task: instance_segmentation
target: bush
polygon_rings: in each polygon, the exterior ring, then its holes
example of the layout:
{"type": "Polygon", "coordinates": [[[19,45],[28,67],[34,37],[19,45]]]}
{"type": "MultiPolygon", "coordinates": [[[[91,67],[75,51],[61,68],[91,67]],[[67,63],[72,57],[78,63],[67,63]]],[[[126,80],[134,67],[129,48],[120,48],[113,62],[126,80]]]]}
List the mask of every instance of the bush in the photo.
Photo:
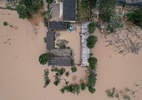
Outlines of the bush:
{"type": "Polygon", "coordinates": [[[108,22],[107,30],[111,33],[116,32],[116,31],[118,28],[122,28],[124,26],[124,22],[122,22],[121,16],[119,14],[115,13],[110,17],[110,18],[108,22]]]}
{"type": "Polygon", "coordinates": [[[47,42],[47,38],[45,36],[44,38],[44,42],[46,43],[47,42]]]}
{"type": "Polygon", "coordinates": [[[39,60],[40,64],[42,64],[43,65],[48,63],[49,58],[50,54],[48,53],[44,53],[39,56],[39,60]]]}
{"type": "Polygon", "coordinates": [[[77,70],[77,68],[76,67],[72,67],[71,70],[72,72],[76,72],[77,70]]]}
{"type": "Polygon", "coordinates": [[[88,87],[88,89],[91,94],[95,93],[96,89],[92,87],[88,87]]]}
{"type": "Polygon", "coordinates": [[[68,77],[69,76],[69,72],[67,72],[64,74],[68,77]]]}
{"type": "Polygon", "coordinates": [[[44,85],[44,89],[48,84],[49,86],[50,81],[49,76],[48,78],[49,72],[48,68],[47,70],[44,70],[44,76],[43,74],[45,83],[44,85]]]}
{"type": "Polygon", "coordinates": [[[47,27],[48,25],[48,21],[46,17],[43,18],[44,26],[47,27]]]}
{"type": "Polygon", "coordinates": [[[92,72],[91,71],[88,77],[88,81],[87,86],[90,87],[94,87],[96,83],[96,77],[97,75],[92,72]]]}
{"type": "Polygon", "coordinates": [[[89,33],[93,33],[95,31],[96,27],[96,23],[94,22],[90,22],[88,26],[89,33]]]}
{"type": "Polygon", "coordinates": [[[42,0],[27,0],[29,1],[25,0],[20,0],[19,4],[16,6],[17,13],[19,14],[19,17],[23,19],[32,17],[34,15],[38,12],[38,10],[42,8],[43,7],[42,0]]]}
{"type": "Polygon", "coordinates": [[[66,92],[70,92],[78,95],[80,92],[80,86],[78,85],[71,85],[63,87],[60,91],[63,93],[66,91],[66,92]]]}
{"type": "Polygon", "coordinates": [[[104,0],[99,0],[98,2],[99,6],[99,10],[100,16],[99,14],[100,18],[105,22],[108,22],[111,16],[114,14],[116,5],[117,4],[117,0],[106,0],[108,1],[104,0]]]}
{"type": "Polygon", "coordinates": [[[60,80],[55,80],[54,83],[55,87],[56,85],[57,87],[60,82],[60,80]]]}
{"type": "Polygon", "coordinates": [[[95,45],[98,40],[96,36],[92,35],[90,35],[87,39],[87,47],[90,48],[94,48],[95,45]]]}
{"type": "Polygon", "coordinates": [[[8,26],[9,25],[8,22],[4,21],[6,22],[3,22],[4,27],[5,26],[8,26]]]}
{"type": "Polygon", "coordinates": [[[96,70],[97,59],[95,57],[91,57],[88,59],[89,65],[90,70],[96,70]]]}
{"type": "Polygon", "coordinates": [[[47,3],[52,3],[54,1],[52,0],[46,0],[47,3]]]}
{"type": "Polygon", "coordinates": [[[84,90],[86,89],[86,84],[85,83],[81,83],[81,89],[84,90]]]}
{"type": "Polygon", "coordinates": [[[133,11],[126,14],[126,15],[129,21],[130,20],[131,21],[136,25],[140,26],[142,29],[142,8],[141,8],[137,10],[135,10],[133,11]]]}

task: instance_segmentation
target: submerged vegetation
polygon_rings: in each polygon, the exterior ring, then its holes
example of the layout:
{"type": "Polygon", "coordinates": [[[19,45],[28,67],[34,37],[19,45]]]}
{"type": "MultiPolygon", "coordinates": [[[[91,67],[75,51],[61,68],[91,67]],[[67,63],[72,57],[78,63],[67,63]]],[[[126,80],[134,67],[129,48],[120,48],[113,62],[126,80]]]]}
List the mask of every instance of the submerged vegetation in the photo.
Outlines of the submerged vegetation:
{"type": "Polygon", "coordinates": [[[98,40],[96,36],[92,35],[90,35],[87,39],[87,47],[90,48],[94,48],[95,45],[98,40]]]}
{"type": "Polygon", "coordinates": [[[47,64],[49,59],[50,55],[49,53],[44,53],[39,56],[39,60],[40,64],[45,65],[43,64],[47,64]]]}
{"type": "Polygon", "coordinates": [[[93,21],[94,22],[90,22],[88,26],[88,29],[89,33],[93,33],[95,31],[96,27],[96,23],[93,21]]]}
{"type": "Polygon", "coordinates": [[[8,22],[4,21],[6,22],[3,22],[4,27],[5,26],[8,26],[9,25],[8,22]]]}

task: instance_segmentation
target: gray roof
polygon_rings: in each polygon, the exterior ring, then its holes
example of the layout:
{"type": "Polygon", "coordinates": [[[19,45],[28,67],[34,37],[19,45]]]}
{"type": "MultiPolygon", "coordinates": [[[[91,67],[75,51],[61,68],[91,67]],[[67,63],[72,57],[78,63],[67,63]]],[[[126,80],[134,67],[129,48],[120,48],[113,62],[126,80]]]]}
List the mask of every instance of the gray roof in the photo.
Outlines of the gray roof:
{"type": "Polygon", "coordinates": [[[142,7],[142,0],[119,0],[117,1],[121,4],[124,4],[129,5],[142,7]]]}
{"type": "Polygon", "coordinates": [[[50,51],[50,55],[51,54],[58,56],[62,56],[65,57],[66,56],[70,56],[71,54],[71,49],[54,49],[50,51]]]}
{"type": "Polygon", "coordinates": [[[49,67],[51,65],[52,66],[56,65],[57,66],[71,66],[71,57],[54,57],[50,59],[48,63],[49,67]]]}
{"type": "Polygon", "coordinates": [[[76,21],[76,0],[63,0],[63,20],[68,21],[76,21]]]}
{"type": "Polygon", "coordinates": [[[48,64],[50,66],[55,66],[53,65],[62,66],[71,66],[71,49],[52,49],[49,53],[51,54],[48,64]]]}
{"type": "Polygon", "coordinates": [[[49,25],[48,26],[50,27],[47,27],[51,30],[63,30],[67,29],[67,22],[57,21],[49,21],[49,25]]]}
{"type": "Polygon", "coordinates": [[[53,32],[49,31],[48,33],[47,31],[47,36],[46,41],[47,45],[47,49],[50,50],[54,49],[54,44],[55,36],[55,32],[53,32]]]}

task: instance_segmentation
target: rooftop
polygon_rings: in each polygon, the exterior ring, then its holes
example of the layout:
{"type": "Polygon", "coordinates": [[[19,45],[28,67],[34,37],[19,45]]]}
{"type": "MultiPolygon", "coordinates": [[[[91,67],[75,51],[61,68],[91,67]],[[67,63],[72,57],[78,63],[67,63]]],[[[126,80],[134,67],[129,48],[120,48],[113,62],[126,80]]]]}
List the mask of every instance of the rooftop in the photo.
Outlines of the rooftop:
{"type": "Polygon", "coordinates": [[[76,21],[76,0],[63,0],[63,20],[68,21],[76,21]]]}
{"type": "Polygon", "coordinates": [[[51,50],[54,49],[54,44],[55,36],[55,32],[53,32],[49,31],[48,33],[47,31],[47,36],[46,40],[47,44],[47,50],[51,50]]]}
{"type": "Polygon", "coordinates": [[[55,21],[49,21],[49,25],[48,25],[50,30],[63,30],[67,29],[67,22],[55,21]]]}
{"type": "Polygon", "coordinates": [[[53,65],[62,66],[71,66],[71,50],[69,49],[54,49],[49,52],[51,53],[49,54],[54,55],[50,57],[48,64],[50,66],[55,66],[53,65]]]}

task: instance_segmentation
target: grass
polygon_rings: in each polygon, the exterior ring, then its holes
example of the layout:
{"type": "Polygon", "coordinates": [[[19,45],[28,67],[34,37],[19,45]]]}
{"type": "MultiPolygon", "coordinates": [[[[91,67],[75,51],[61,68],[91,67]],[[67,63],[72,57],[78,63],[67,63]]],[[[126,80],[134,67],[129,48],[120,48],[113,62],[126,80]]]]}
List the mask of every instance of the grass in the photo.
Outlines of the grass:
{"type": "Polygon", "coordinates": [[[84,21],[88,21],[89,19],[89,3],[84,1],[78,0],[77,1],[77,20],[80,22],[84,21]]]}

